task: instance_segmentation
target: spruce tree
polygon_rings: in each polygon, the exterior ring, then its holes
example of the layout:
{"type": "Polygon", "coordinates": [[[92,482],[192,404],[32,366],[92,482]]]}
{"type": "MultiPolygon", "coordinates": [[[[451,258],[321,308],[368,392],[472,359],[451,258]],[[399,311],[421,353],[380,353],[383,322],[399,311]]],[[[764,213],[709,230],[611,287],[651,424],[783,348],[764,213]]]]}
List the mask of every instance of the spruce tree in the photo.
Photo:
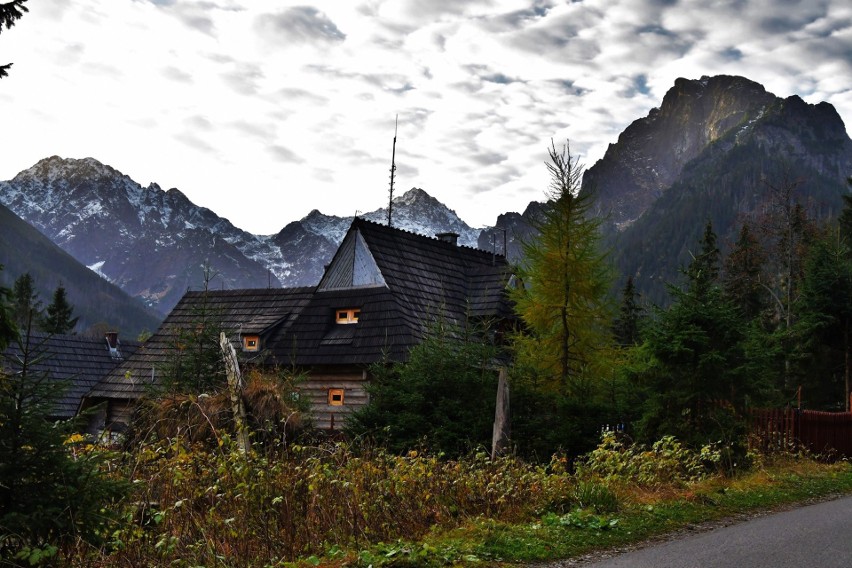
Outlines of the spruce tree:
{"type": "Polygon", "coordinates": [[[83,437],[75,434],[74,421],[53,419],[55,408],[64,388],[47,373],[36,369],[45,368],[42,344],[30,331],[24,331],[17,340],[16,357],[0,354],[0,536],[0,563],[19,561],[26,565],[47,564],[63,550],[83,542],[100,545],[113,519],[108,512],[109,505],[122,496],[125,485],[107,478],[100,468],[105,456],[94,449],[71,453],[83,443],[83,437]]]}
{"type": "MultiPolygon", "coordinates": [[[[0,4],[0,33],[5,29],[10,29],[22,17],[24,12],[28,12],[28,8],[24,5],[28,0],[14,0],[0,4]]],[[[0,78],[7,76],[12,63],[0,65],[0,78]]]]}
{"type": "MultiPolygon", "coordinates": [[[[11,307],[12,291],[6,287],[0,286],[0,353],[17,337],[17,331],[11,307]]],[[[3,265],[0,265],[0,273],[3,269],[3,265]]]]}
{"type": "Polygon", "coordinates": [[[28,273],[24,273],[15,280],[12,290],[13,301],[14,301],[12,308],[13,317],[19,329],[23,330],[28,329],[32,326],[39,327],[42,315],[42,302],[39,298],[38,294],[35,290],[35,282],[33,277],[28,273]]]}
{"type": "Polygon", "coordinates": [[[519,336],[514,343],[519,364],[536,370],[537,374],[554,387],[569,394],[594,374],[600,360],[600,351],[611,344],[611,308],[608,297],[612,279],[611,271],[601,247],[600,220],[594,217],[591,210],[593,194],[580,191],[583,168],[571,154],[568,142],[559,152],[552,142],[547,167],[551,179],[546,207],[533,223],[538,235],[523,244],[524,260],[518,271],[524,286],[515,289],[514,296],[517,312],[527,327],[528,333],[519,336]]]}
{"type": "Polygon", "coordinates": [[[701,251],[684,271],[687,278],[684,288],[669,286],[674,302],[666,311],[659,311],[646,333],[646,362],[635,377],[646,392],[646,398],[638,428],[640,436],[650,441],[666,435],[673,435],[694,445],[720,441],[742,451],[741,438],[745,431],[743,408],[760,393],[764,363],[759,354],[749,353],[745,324],[733,304],[724,297],[718,278],[719,261],[715,235],[709,222],[701,242],[701,251]]]}
{"type": "Polygon", "coordinates": [[[816,241],[812,246],[805,265],[805,275],[801,285],[801,295],[796,306],[799,317],[793,330],[796,343],[797,364],[806,404],[812,408],[849,410],[850,382],[852,375],[852,253],[845,241],[829,236],[816,241]]]}
{"type": "Polygon", "coordinates": [[[720,252],[717,245],[717,239],[712,227],[712,222],[708,219],[700,243],[701,250],[697,255],[693,255],[693,259],[686,270],[689,285],[699,296],[708,293],[711,287],[717,285],[720,272],[720,252]]]}
{"type": "Polygon", "coordinates": [[[46,307],[46,313],[41,326],[43,331],[53,334],[68,334],[73,330],[79,318],[73,317],[73,307],[68,301],[65,288],[60,284],[55,291],[53,297],[52,302],[46,307]]]}
{"type": "Polygon", "coordinates": [[[636,291],[632,275],[629,276],[622,293],[622,302],[619,313],[619,317],[615,320],[614,331],[615,338],[619,345],[626,347],[636,345],[639,341],[639,322],[643,311],[638,302],[639,295],[636,291]]]}
{"type": "Polygon", "coordinates": [[[723,284],[725,294],[741,312],[746,321],[751,321],[759,317],[768,307],[768,293],[764,284],[761,280],[766,259],[766,254],[747,223],[743,223],[738,238],[733,249],[724,262],[723,284]]]}
{"type": "Polygon", "coordinates": [[[223,328],[220,307],[212,300],[209,290],[210,281],[217,275],[205,264],[203,276],[204,280],[202,294],[198,301],[193,303],[188,315],[190,321],[175,328],[170,339],[169,359],[158,371],[160,379],[155,390],[160,390],[159,394],[191,393],[196,394],[213,392],[225,385],[225,371],[219,344],[219,335],[223,328]]]}

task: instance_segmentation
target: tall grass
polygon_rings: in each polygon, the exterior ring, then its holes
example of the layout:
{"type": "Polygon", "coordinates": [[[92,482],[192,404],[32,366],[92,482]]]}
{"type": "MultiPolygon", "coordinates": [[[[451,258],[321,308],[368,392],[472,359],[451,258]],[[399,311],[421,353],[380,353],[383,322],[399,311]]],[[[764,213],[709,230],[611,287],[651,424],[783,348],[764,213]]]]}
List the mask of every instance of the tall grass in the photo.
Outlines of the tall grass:
{"type": "Polygon", "coordinates": [[[491,461],[484,452],[453,460],[419,451],[397,456],[380,449],[331,442],[292,446],[272,453],[260,444],[244,455],[227,434],[219,434],[218,443],[193,442],[181,436],[143,444],[112,474],[131,479],[133,490],[123,512],[124,523],[107,537],[108,545],[99,550],[86,550],[83,543],[67,565],[84,566],[304,566],[320,559],[339,565],[396,565],[406,558],[410,565],[422,565],[426,557],[438,565],[470,556],[526,560],[581,553],[592,547],[632,541],[705,516],[726,514],[728,501],[746,508],[798,498],[785,487],[801,487],[802,481],[821,474],[799,469],[816,466],[799,456],[779,469],[793,481],[779,480],[775,469],[762,470],[745,477],[729,478],[719,473],[715,451],[691,451],[668,437],[648,448],[605,435],[598,448],[577,462],[577,470],[569,473],[565,457],[555,457],[547,464],[535,465],[510,456],[491,461]],[[450,551],[433,547],[434,538],[444,539],[450,551]]]}
{"type": "Polygon", "coordinates": [[[547,510],[566,508],[574,503],[573,481],[558,459],[546,466],[534,466],[509,456],[492,462],[484,453],[453,461],[413,452],[401,457],[376,449],[354,451],[349,445],[341,443],[291,447],[287,452],[273,456],[259,453],[239,454],[226,436],[219,447],[212,449],[199,445],[188,446],[179,440],[143,447],[131,467],[135,491],[132,508],[126,515],[136,521],[114,535],[115,551],[108,555],[111,564],[149,564],[153,558],[164,564],[191,565],[261,566],[323,553],[333,547],[357,547],[400,539],[418,539],[434,528],[452,528],[476,516],[507,522],[519,522],[547,510]]]}

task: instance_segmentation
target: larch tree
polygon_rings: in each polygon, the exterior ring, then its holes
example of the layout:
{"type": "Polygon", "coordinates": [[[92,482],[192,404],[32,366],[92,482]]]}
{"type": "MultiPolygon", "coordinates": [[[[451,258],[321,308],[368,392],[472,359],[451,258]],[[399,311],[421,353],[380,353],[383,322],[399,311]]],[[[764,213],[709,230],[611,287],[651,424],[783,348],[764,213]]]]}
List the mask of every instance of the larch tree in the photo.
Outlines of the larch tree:
{"type": "Polygon", "coordinates": [[[760,224],[760,230],[768,245],[771,273],[776,276],[767,285],[776,309],[776,318],[782,330],[789,330],[796,321],[795,307],[799,286],[803,277],[805,259],[808,245],[814,238],[815,227],[806,207],[799,199],[798,190],[803,180],[793,179],[786,173],[778,185],[765,181],[769,199],[764,216],[760,224]]]}
{"type": "Polygon", "coordinates": [[[566,144],[559,151],[552,142],[547,164],[550,180],[547,205],[533,224],[538,234],[523,244],[524,262],[517,270],[523,284],[514,291],[516,310],[526,327],[527,332],[518,336],[515,345],[517,362],[531,369],[546,382],[568,394],[574,391],[594,373],[602,349],[610,346],[612,317],[608,294],[612,282],[611,271],[601,246],[600,221],[591,214],[592,194],[580,191],[583,169],[566,144]]]}
{"type": "MultiPolygon", "coordinates": [[[[5,29],[10,29],[22,17],[24,12],[28,12],[28,8],[24,5],[28,0],[14,0],[10,2],[0,3],[0,34],[5,29]]],[[[12,62],[4,65],[0,65],[0,78],[8,76],[9,69],[12,65],[12,62]]]]}
{"type": "MultiPolygon", "coordinates": [[[[842,195],[844,207],[839,217],[838,221],[841,237],[845,239],[848,244],[852,243],[852,195],[842,195]]],[[[847,183],[852,191],[852,177],[847,177],[847,183]]]]}

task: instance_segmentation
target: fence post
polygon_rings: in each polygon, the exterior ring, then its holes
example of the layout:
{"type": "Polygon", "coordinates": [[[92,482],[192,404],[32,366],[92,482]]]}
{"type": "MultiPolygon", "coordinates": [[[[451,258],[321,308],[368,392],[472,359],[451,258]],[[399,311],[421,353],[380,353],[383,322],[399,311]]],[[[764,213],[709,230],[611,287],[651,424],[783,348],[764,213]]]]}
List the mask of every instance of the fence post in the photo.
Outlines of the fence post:
{"type": "Polygon", "coordinates": [[[507,371],[505,365],[499,369],[498,385],[496,401],[495,416],[493,427],[491,456],[492,460],[504,454],[509,445],[510,431],[510,417],[509,384],[507,371]]]}

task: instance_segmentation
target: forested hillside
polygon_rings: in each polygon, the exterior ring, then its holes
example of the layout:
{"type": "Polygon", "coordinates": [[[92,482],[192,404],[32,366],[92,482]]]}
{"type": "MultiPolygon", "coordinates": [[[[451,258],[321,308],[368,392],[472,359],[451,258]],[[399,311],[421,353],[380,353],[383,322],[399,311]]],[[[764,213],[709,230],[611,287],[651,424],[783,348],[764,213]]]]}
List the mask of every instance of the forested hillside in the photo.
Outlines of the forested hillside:
{"type": "Polygon", "coordinates": [[[16,216],[5,206],[0,205],[0,264],[5,265],[0,277],[0,283],[8,287],[16,278],[28,272],[34,280],[35,290],[46,306],[57,287],[61,284],[66,290],[69,302],[73,305],[75,314],[78,318],[77,331],[84,333],[91,327],[116,329],[125,337],[134,338],[144,331],[153,332],[159,324],[160,319],[157,314],[75,260],[34,228],[16,216]]]}

